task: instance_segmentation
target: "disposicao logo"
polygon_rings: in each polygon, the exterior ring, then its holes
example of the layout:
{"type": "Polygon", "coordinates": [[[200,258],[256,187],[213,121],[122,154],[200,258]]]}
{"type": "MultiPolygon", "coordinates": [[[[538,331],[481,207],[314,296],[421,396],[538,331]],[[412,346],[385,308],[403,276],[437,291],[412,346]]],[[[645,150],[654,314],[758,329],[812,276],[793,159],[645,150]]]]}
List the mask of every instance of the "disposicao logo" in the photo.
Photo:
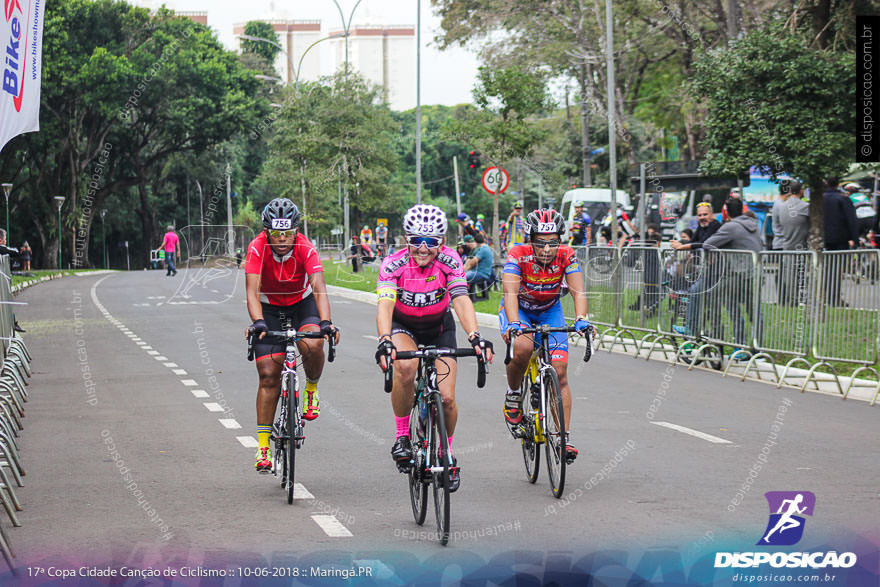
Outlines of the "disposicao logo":
{"type": "Polygon", "coordinates": [[[18,0],[5,0],[5,16],[10,32],[9,42],[4,49],[2,90],[12,96],[15,109],[20,112],[22,103],[24,79],[24,66],[27,55],[27,42],[24,43],[24,55],[21,55],[22,49],[21,45],[22,35],[22,21],[23,13],[18,0]],[[18,16],[14,15],[17,10],[18,16]]]}
{"type": "MultiPolygon", "coordinates": [[[[804,516],[813,516],[816,499],[812,492],[804,491],[779,491],[764,493],[770,509],[769,521],[761,539],[757,542],[757,546],[791,546],[800,541],[803,535],[806,520],[804,516]]],[[[767,563],[774,568],[850,568],[857,563],[856,553],[829,551],[820,552],[716,552],[714,568],[732,567],[737,568],[755,568],[767,563]]]]}
{"type": "Polygon", "coordinates": [[[804,491],[788,492],[779,491],[764,493],[770,508],[770,514],[768,524],[763,536],[756,545],[790,546],[797,543],[802,537],[805,524],[804,515],[813,516],[816,498],[812,492],[804,491]]]}

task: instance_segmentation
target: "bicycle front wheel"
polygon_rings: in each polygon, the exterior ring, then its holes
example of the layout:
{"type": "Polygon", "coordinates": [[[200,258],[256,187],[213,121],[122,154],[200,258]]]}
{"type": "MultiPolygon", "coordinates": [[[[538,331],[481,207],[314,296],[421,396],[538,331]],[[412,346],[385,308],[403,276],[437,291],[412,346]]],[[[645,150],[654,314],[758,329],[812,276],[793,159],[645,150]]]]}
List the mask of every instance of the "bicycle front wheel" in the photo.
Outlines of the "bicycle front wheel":
{"type": "Polygon", "coordinates": [[[418,525],[422,525],[426,517],[427,508],[428,486],[423,480],[425,469],[427,450],[427,444],[425,431],[419,431],[419,407],[417,402],[410,413],[409,431],[414,455],[414,462],[408,474],[409,489],[412,509],[415,521],[418,525]]]}
{"type": "Polygon", "coordinates": [[[556,371],[551,368],[543,371],[542,376],[542,384],[544,388],[546,401],[546,412],[542,417],[544,427],[547,468],[552,491],[554,497],[560,498],[564,490],[566,463],[565,432],[564,411],[563,407],[561,389],[556,371]]]}
{"type": "Polygon", "coordinates": [[[431,405],[432,416],[431,421],[431,467],[437,469],[432,475],[432,479],[437,530],[442,545],[446,545],[449,539],[450,515],[449,466],[447,458],[449,451],[448,440],[443,409],[439,400],[431,405]]]}
{"type": "Polygon", "coordinates": [[[531,394],[531,378],[528,373],[523,378],[521,388],[521,392],[523,400],[523,421],[522,426],[524,430],[524,435],[521,441],[525,468],[529,482],[533,484],[537,481],[540,465],[540,450],[535,440],[535,419],[537,416],[537,411],[532,406],[530,394],[531,394]]]}
{"type": "Polygon", "coordinates": [[[299,407],[297,399],[298,392],[295,378],[291,376],[288,380],[287,409],[287,421],[286,423],[288,435],[286,454],[287,458],[286,462],[287,472],[287,498],[288,504],[293,504],[294,498],[295,462],[297,447],[296,437],[297,433],[297,415],[296,411],[299,407]]]}

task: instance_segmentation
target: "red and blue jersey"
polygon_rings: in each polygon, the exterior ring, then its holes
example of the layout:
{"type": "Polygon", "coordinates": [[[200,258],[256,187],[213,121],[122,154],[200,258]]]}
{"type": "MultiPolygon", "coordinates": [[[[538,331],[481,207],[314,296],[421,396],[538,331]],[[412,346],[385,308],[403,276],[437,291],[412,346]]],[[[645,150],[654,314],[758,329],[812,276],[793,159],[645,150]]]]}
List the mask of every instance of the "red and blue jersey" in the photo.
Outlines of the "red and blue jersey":
{"type": "Polygon", "coordinates": [[[514,274],[520,277],[519,304],[521,308],[536,311],[546,310],[555,304],[560,298],[562,283],[566,275],[581,271],[577,259],[575,251],[567,245],[560,245],[555,256],[550,263],[544,265],[535,260],[530,244],[513,246],[508,253],[508,257],[504,269],[504,273],[514,274]]]}

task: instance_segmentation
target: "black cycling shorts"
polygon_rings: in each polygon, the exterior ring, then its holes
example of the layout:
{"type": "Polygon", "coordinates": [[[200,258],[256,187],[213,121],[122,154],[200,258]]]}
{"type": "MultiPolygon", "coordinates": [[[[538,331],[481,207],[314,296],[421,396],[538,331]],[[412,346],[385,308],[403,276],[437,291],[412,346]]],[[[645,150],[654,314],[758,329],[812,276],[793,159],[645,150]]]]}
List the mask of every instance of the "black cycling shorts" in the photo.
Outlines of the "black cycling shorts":
{"type": "MultiPolygon", "coordinates": [[[[269,330],[282,330],[289,328],[299,329],[307,325],[318,325],[320,321],[314,295],[309,295],[297,303],[291,306],[279,306],[266,303],[261,303],[264,318],[269,330]]],[[[286,342],[280,338],[266,336],[262,339],[257,341],[254,346],[255,355],[258,360],[267,356],[279,354],[284,355],[286,348],[286,342]]]]}
{"type": "Polygon", "coordinates": [[[407,324],[393,320],[392,323],[391,334],[404,333],[411,337],[417,345],[430,346],[434,346],[440,348],[457,348],[455,328],[455,323],[451,311],[447,311],[442,320],[437,326],[430,328],[415,328],[407,324]]]}

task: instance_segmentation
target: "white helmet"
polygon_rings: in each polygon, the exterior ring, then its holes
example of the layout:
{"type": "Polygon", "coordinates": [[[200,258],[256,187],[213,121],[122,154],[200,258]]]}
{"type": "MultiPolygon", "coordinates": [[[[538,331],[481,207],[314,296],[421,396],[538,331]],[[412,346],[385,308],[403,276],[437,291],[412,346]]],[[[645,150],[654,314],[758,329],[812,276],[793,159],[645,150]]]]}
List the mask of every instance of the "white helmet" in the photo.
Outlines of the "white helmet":
{"type": "Polygon", "coordinates": [[[405,214],[403,220],[403,228],[405,233],[409,235],[432,237],[441,237],[445,235],[447,231],[448,223],[445,213],[437,206],[424,204],[419,204],[410,208],[405,214]]]}

